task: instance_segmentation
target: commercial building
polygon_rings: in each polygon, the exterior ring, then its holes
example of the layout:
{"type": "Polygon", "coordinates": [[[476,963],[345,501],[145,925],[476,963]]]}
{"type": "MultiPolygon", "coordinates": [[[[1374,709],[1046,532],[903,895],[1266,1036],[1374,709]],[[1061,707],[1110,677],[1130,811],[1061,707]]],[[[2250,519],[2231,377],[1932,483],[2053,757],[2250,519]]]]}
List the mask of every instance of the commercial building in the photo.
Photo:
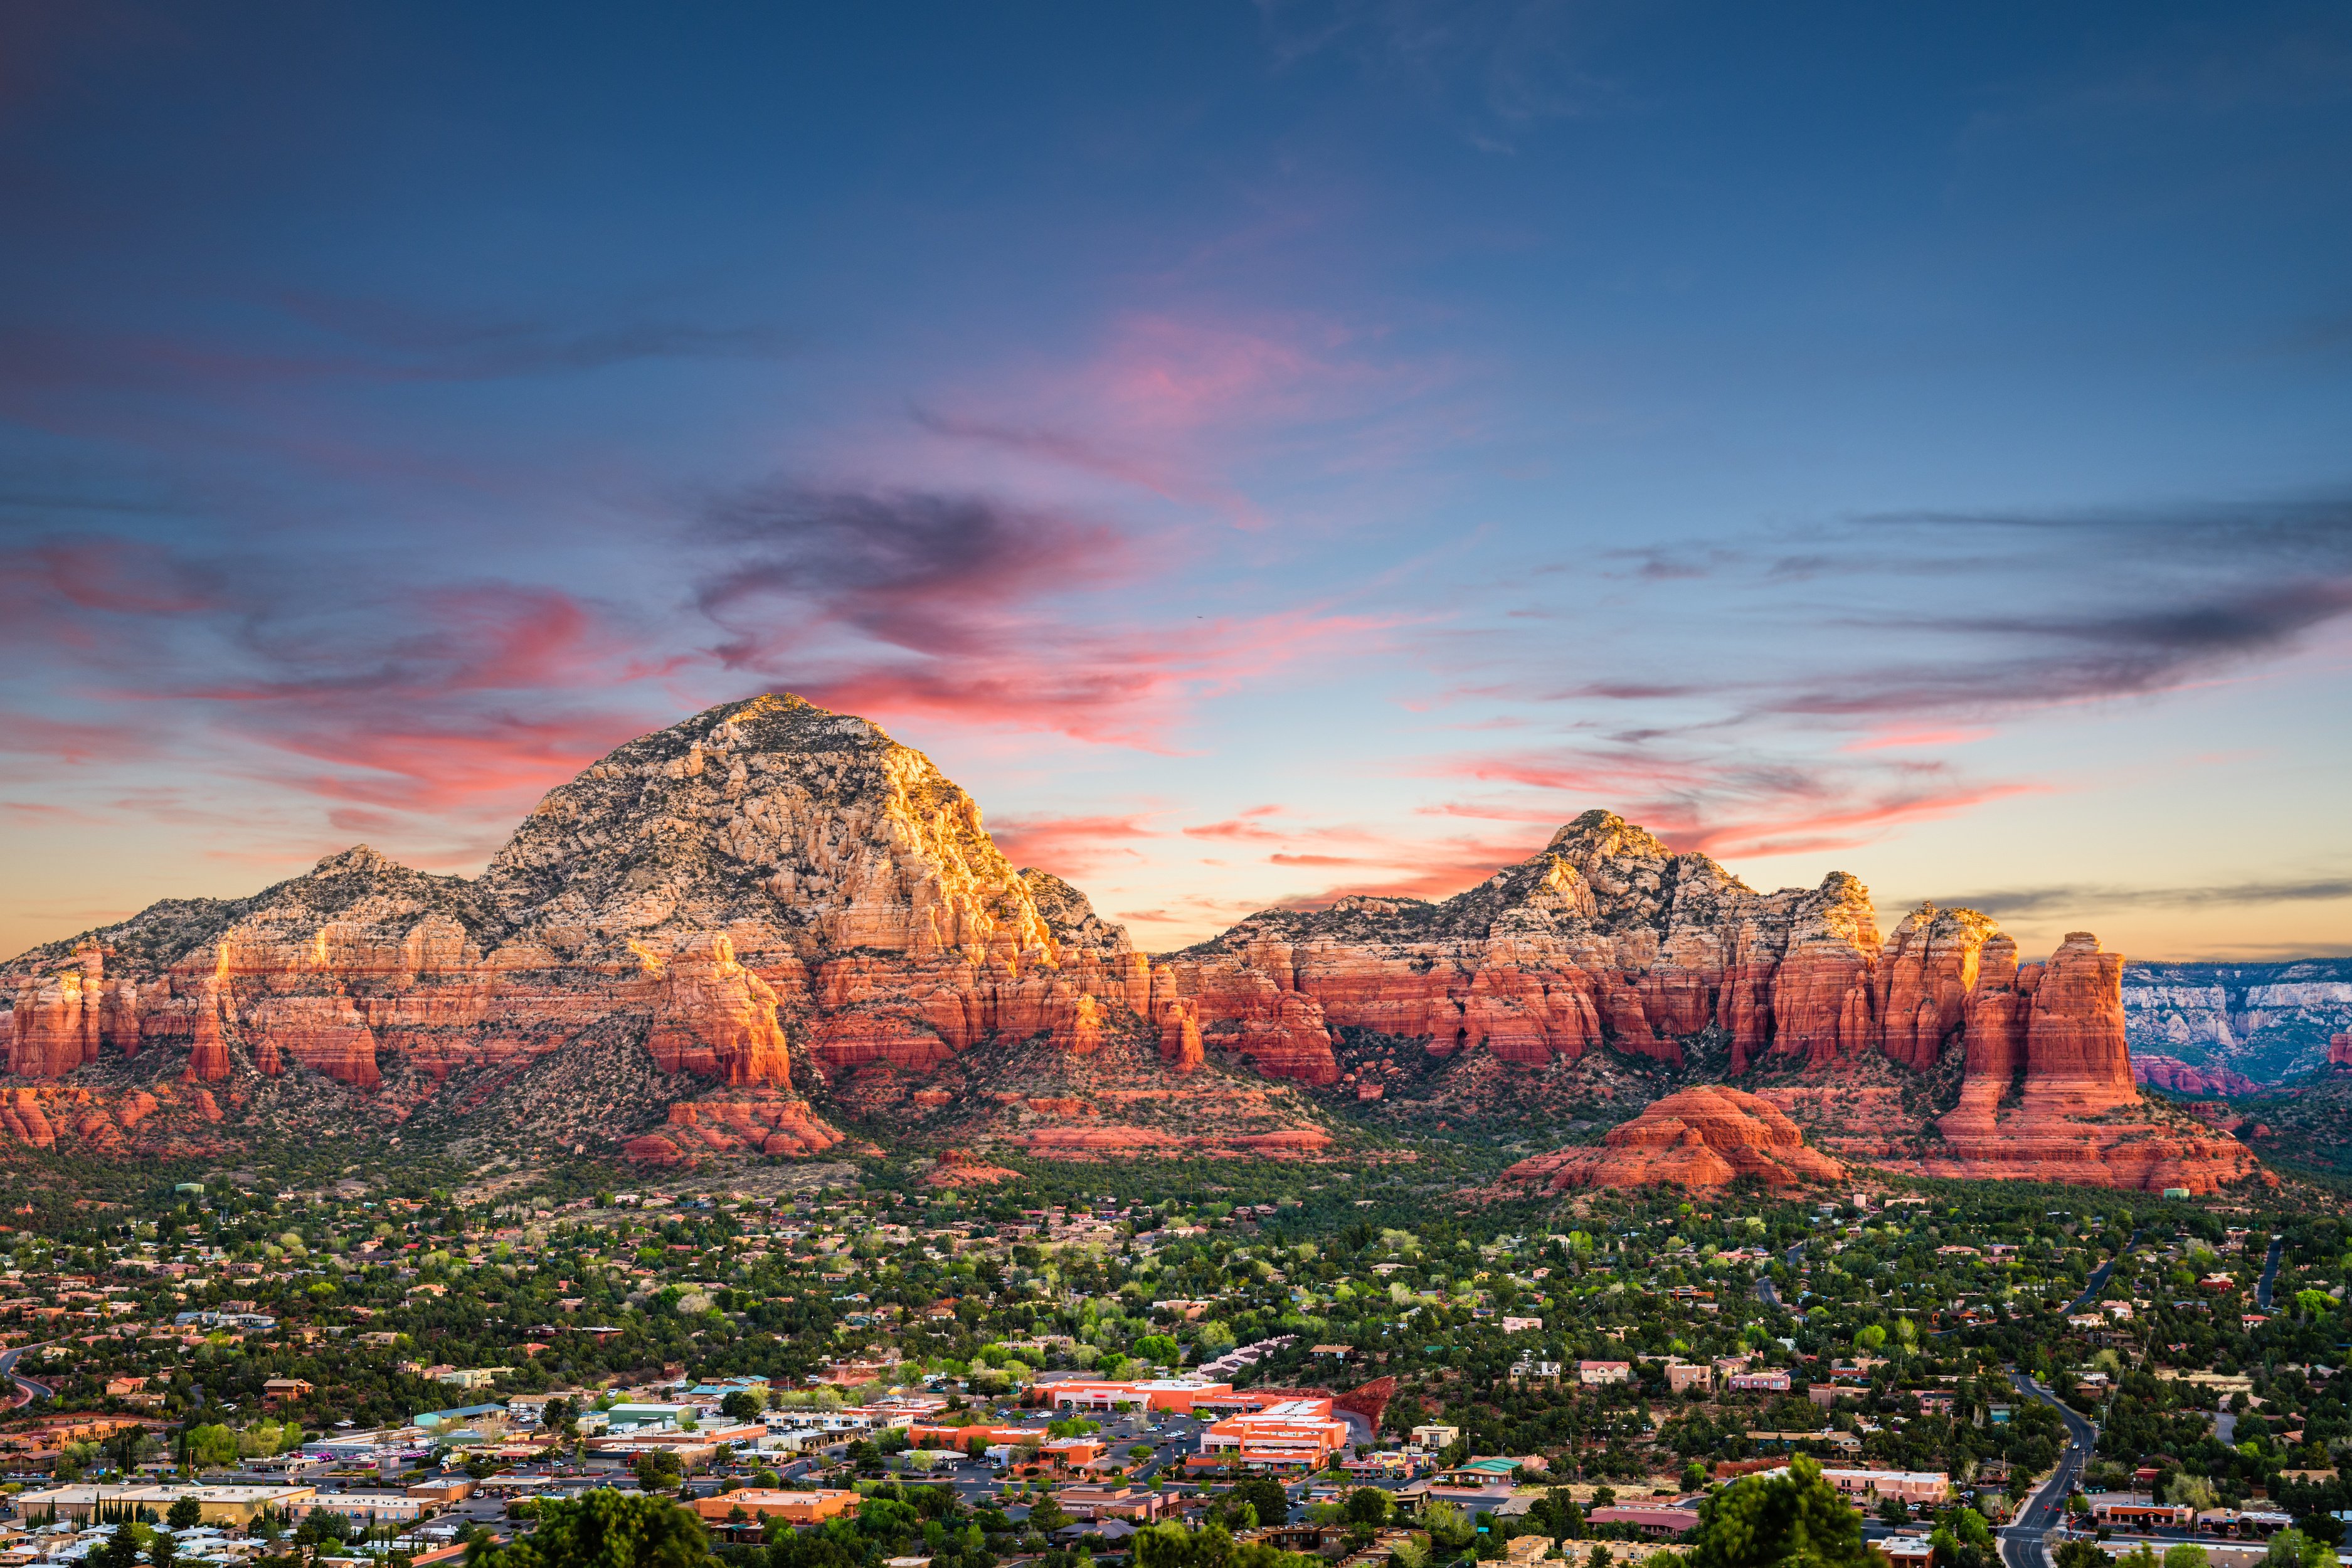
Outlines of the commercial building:
{"type": "Polygon", "coordinates": [[[1823,1475],[1842,1494],[1868,1505],[1892,1497],[1912,1506],[1943,1504],[1950,1496],[1950,1480],[1945,1473],[1847,1468],[1824,1469],[1823,1475]]]}
{"type": "Polygon", "coordinates": [[[850,1489],[773,1490],[754,1489],[738,1490],[694,1500],[695,1511],[705,1521],[727,1521],[740,1509],[746,1516],[755,1518],[779,1518],[794,1524],[822,1522],[853,1510],[861,1500],[858,1493],[850,1489]]]}
{"type": "Polygon", "coordinates": [[[1233,1394],[1231,1383],[1176,1378],[1132,1381],[1072,1379],[1049,1385],[1053,1407],[1108,1410],[1124,1404],[1136,1409],[1191,1414],[1197,1400],[1233,1394]]]}
{"type": "Polygon", "coordinates": [[[1217,1421],[1202,1432],[1198,1453],[1187,1457],[1187,1468],[1195,1470],[1219,1468],[1236,1463],[1252,1470],[1311,1470],[1322,1468],[1333,1455],[1346,1452],[1350,1438],[1347,1422],[1335,1416],[1331,1398],[1286,1399],[1217,1421]]]}
{"type": "Polygon", "coordinates": [[[192,1484],[130,1485],[73,1484],[23,1493],[16,1500],[21,1518],[84,1521],[103,1510],[152,1510],[160,1519],[184,1497],[195,1500],[203,1524],[247,1525],[266,1509],[283,1511],[316,1498],[316,1488],[300,1485],[212,1485],[192,1484]]]}

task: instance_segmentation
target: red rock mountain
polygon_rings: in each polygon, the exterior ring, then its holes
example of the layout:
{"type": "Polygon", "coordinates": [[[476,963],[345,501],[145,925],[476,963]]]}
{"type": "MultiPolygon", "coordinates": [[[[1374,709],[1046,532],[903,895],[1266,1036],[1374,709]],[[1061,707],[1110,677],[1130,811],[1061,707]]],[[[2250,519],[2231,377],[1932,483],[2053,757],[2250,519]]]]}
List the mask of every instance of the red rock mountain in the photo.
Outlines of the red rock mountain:
{"type": "Polygon", "coordinates": [[[1840,1163],[1805,1145],[1801,1130],[1771,1102],[1727,1086],[1703,1085],[1677,1092],[1654,1102],[1633,1121],[1611,1131],[1599,1146],[1568,1149],[1517,1163],[1504,1173],[1499,1184],[1556,1194],[1575,1187],[1675,1184],[1693,1189],[1722,1188],[1741,1176],[1755,1177],[1774,1189],[1839,1181],[1846,1174],[1840,1163]]]}
{"type": "MultiPolygon", "coordinates": [[[[1171,983],[1058,878],[1013,869],[982,829],[978,806],[928,760],[862,720],[774,695],[719,708],[622,747],[544,798],[477,880],[424,875],[357,847],[248,900],[167,901],[118,926],[28,952],[0,971],[14,1005],[0,1021],[16,1088],[7,1129],[26,1142],[157,1147],[204,1139],[224,1110],[267,1104],[290,1069],[336,1081],[394,1122],[446,1103],[441,1086],[643,1047],[654,1077],[628,1110],[581,1102],[576,1130],[593,1135],[649,1110],[659,1124],[629,1142],[634,1156],[664,1162],[710,1150],[814,1153],[842,1140],[805,1094],[856,1090],[867,1110],[909,1093],[979,1040],[1036,1040],[1056,1058],[1088,1058],[1112,1045],[1108,1075],[1132,1090],[1139,1037],[1150,1077],[1180,1079],[1202,1068],[1199,1041],[1171,983]]],[[[1315,1120],[1256,1087],[1217,1085],[1195,1098],[1223,1100],[1220,1129],[1260,1152],[1317,1148],[1329,1140],[1315,1120]]],[[[1078,1148],[1123,1146],[1088,1104],[1070,1133],[1078,1148]]],[[[997,1118],[1049,1134],[1056,1119],[1050,1096],[997,1118]]],[[[1166,1127],[1132,1130],[1144,1144],[1182,1149],[1199,1141],[1166,1127]]]]}
{"type": "Polygon", "coordinates": [[[1345,1124],[1310,1097],[1340,1079],[1333,1030],[1370,1031],[1440,1061],[1486,1053],[1507,1074],[1605,1050],[1685,1073],[1702,1041],[1735,1079],[1836,1082],[1865,1064],[1925,1075],[1965,1057],[1964,1084],[1922,1156],[1931,1170],[2210,1188],[2253,1169],[2234,1141],[2164,1122],[2139,1102],[2123,1038],[2118,958],[2075,936],[2047,963],[2019,964],[2014,942],[1983,915],[1922,905],[1883,941],[1866,889],[1850,875],[1768,894],[1603,811],[1579,816],[1536,856],[1447,901],[1350,899],[1322,910],[1265,910],[1202,946],[1152,962],[1061,879],[1012,867],[984,831],[978,805],[926,759],[865,721],[773,695],[723,706],[623,746],[545,797],[476,880],[418,874],[362,847],[245,900],[177,900],[0,967],[11,1085],[0,1128],[36,1146],[156,1149],[230,1141],[240,1128],[303,1132],[498,1116],[568,1143],[622,1139],[634,1157],[665,1163],[715,1151],[812,1154],[841,1142],[844,1121],[930,1143],[1091,1159],[1144,1152],[1318,1153],[1345,1124]]]}

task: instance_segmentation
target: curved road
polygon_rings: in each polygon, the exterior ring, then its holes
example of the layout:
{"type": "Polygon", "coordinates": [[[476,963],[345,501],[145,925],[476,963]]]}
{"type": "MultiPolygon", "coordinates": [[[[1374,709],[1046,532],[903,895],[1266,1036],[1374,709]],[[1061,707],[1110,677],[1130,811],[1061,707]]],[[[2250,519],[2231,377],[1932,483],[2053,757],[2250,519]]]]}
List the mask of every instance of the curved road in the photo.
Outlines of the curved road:
{"type": "Polygon", "coordinates": [[[2136,1247],[2141,1234],[2140,1230],[2135,1229],[2120,1249],[2089,1277],[2084,1292],[2066,1308],[2066,1314],[2071,1315],[2081,1311],[2097,1298],[2111,1276],[2116,1265],[2136,1247]]]}
{"type": "Polygon", "coordinates": [[[1998,1532],[2004,1568],[2048,1568],[2042,1539],[2062,1519],[2063,1503],[2081,1478],[2097,1436],[2093,1424],[2022,1373],[2012,1372],[2010,1380],[2018,1393],[2054,1406],[2067,1428],[2069,1441],[2051,1479],[2026,1500],[2014,1522],[1998,1532]]]}
{"type": "Polygon", "coordinates": [[[11,1386],[9,1408],[17,1408],[49,1399],[53,1392],[47,1385],[18,1374],[16,1369],[19,1358],[27,1352],[47,1348],[42,1344],[27,1344],[0,1353],[0,1376],[5,1376],[11,1386]]]}
{"type": "Polygon", "coordinates": [[[2270,1241],[2264,1269],[2256,1289],[2255,1300],[2258,1310],[2266,1312],[2271,1310],[2273,1293],[2283,1256],[2284,1237],[2274,1235],[2270,1241]]]}

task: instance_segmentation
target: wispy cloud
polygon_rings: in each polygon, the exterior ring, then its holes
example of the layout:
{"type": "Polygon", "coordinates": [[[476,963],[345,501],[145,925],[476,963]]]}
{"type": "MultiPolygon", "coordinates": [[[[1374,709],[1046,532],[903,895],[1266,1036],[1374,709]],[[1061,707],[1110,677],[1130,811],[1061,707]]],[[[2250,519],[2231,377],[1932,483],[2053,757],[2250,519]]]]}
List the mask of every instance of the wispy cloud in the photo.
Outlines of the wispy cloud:
{"type": "Polygon", "coordinates": [[[2259,879],[2204,885],[2147,887],[2108,884],[2069,884],[1961,893],[1943,902],[1958,907],[1974,908],[1996,916],[2015,919],[2103,904],[2147,905],[2173,908],[2234,907],[2352,900],[2352,875],[2304,879],[2259,879]]]}

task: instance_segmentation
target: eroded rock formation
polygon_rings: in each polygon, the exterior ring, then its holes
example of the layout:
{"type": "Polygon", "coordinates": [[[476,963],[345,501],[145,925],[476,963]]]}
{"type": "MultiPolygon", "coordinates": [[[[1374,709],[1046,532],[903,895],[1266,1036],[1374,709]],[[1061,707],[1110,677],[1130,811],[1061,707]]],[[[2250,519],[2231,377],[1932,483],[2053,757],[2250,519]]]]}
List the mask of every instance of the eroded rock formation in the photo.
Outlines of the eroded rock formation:
{"type": "MultiPolygon", "coordinates": [[[[593,1028],[622,1020],[659,1071],[711,1086],[699,1103],[627,1145],[639,1157],[665,1162],[719,1148],[814,1152],[838,1139],[794,1094],[796,1049],[819,1089],[868,1068],[924,1076],[982,1040],[1036,1040],[1080,1058],[1128,1030],[1153,1040],[1171,1079],[1204,1067],[1197,1005],[1058,877],[1012,868],[984,831],[977,805],[926,759],[865,721],[774,695],[721,707],[621,747],[544,798],[477,880],[422,875],[357,847],[247,900],[167,902],[78,943],[35,950],[0,973],[13,1003],[5,1031],[10,1071],[31,1081],[67,1081],[109,1053],[152,1049],[157,1072],[236,1090],[315,1075],[379,1099],[385,1118],[405,1118],[456,1072],[505,1071],[561,1052],[593,1028]]],[[[1287,1024],[1276,1001],[1262,1031],[1278,1042],[1287,1024]]]]}
{"type": "Polygon", "coordinates": [[[498,1115],[501,1086],[601,1051],[605,1081],[637,1083],[631,1123],[605,1129],[635,1157],[663,1164],[727,1152],[817,1153],[840,1141],[806,1095],[866,1118],[904,1117],[960,1143],[990,1139],[1068,1158],[1169,1152],[1304,1157],[1327,1149],[1334,1124],[1289,1085],[1335,1088],[1333,1099],[1374,1103],[1392,1088],[1340,1081],[1339,1031],[1375,1036],[1382,1054],[1492,1070],[1497,1084],[1605,1050],[1760,1083],[1824,1085],[1885,1068],[1963,1078],[1932,1156],[1955,1173],[2063,1173],[2065,1178],[2208,1187],[2252,1169],[2242,1148],[2144,1109],[2124,1043],[2118,958],[2083,935],[2033,964],[1982,914],[1921,904],[1883,941],[1866,888],[1842,872],[1811,888],[1758,893],[1705,855],[1674,853],[1647,831],[1598,810],[1563,826],[1540,853],[1443,902],[1366,898],[1255,915],[1211,942],[1152,962],[1060,878],[1011,866],[986,833],[977,805],[925,758],[862,720],[773,695],[723,706],[622,746],[544,798],[477,879],[424,875],[356,847],[248,900],[174,901],[0,967],[10,1073],[41,1090],[0,1128],[43,1148],[58,1142],[53,1088],[100,1097],[85,1142],[136,1145],[210,1123],[196,1100],[231,1117],[331,1083],[381,1126],[435,1110],[498,1115]],[[1000,1085],[1017,1049],[1024,1085],[982,1100],[965,1063],[982,1046],[1000,1085]]]}
{"type": "Polygon", "coordinates": [[[2166,1056],[2134,1054],[2131,1064],[2136,1082],[2162,1088],[2177,1094],[2200,1096],[2231,1096],[2254,1094],[2263,1087],[2243,1076],[2225,1068],[2200,1067],[2166,1056]]]}
{"type": "Polygon", "coordinates": [[[1681,1091],[1654,1102],[1633,1121],[1611,1131],[1600,1145],[1562,1150],[1520,1162],[1503,1173],[1500,1185],[1557,1194],[1577,1187],[1676,1184],[1690,1189],[1720,1189],[1741,1176],[1755,1177],[1775,1189],[1842,1180],[1845,1173],[1840,1163],[1807,1146],[1800,1127],[1772,1104],[1754,1095],[1724,1086],[1706,1085],[1681,1091]]]}

